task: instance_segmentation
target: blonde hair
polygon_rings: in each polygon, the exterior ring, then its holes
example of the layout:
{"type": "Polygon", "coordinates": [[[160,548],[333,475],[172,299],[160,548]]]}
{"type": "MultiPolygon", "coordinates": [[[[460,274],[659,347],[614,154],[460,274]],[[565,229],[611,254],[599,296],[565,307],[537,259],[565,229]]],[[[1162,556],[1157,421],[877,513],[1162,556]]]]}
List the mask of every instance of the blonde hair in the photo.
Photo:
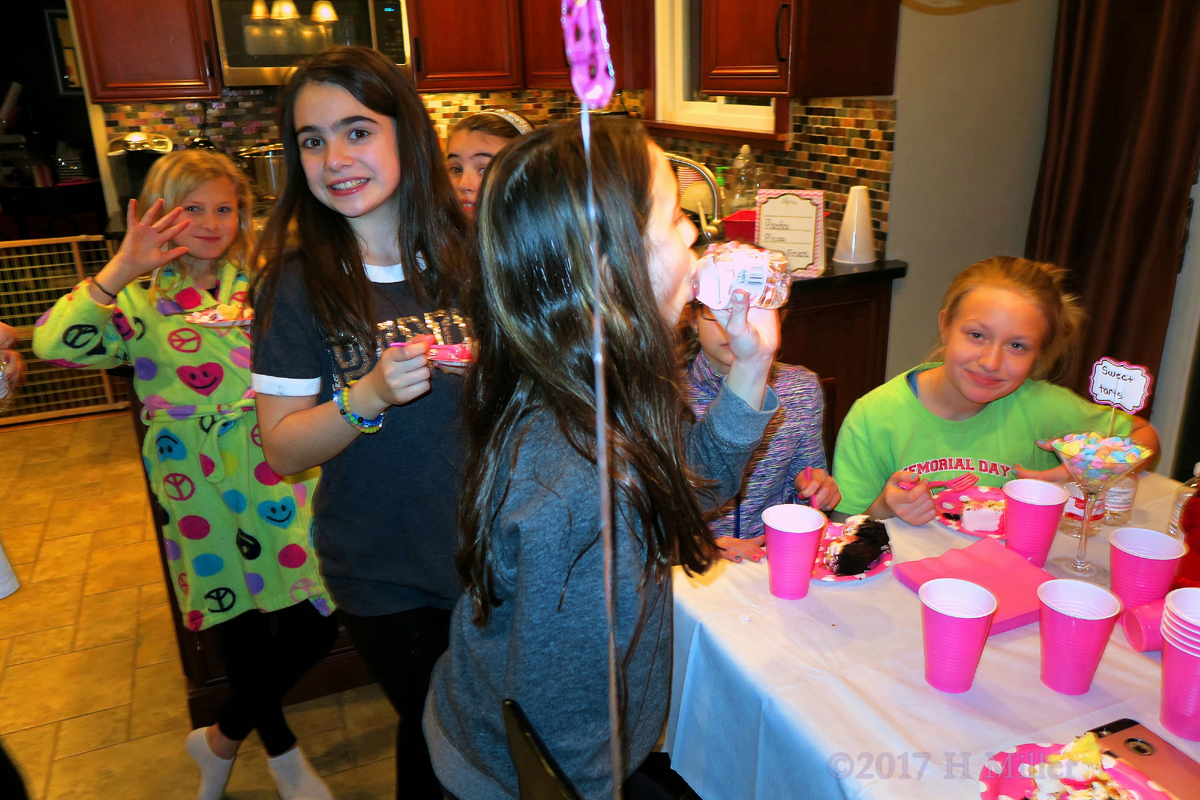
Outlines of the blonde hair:
{"type": "MultiPolygon", "coordinates": [[[[165,154],[153,164],[146,177],[138,204],[139,214],[143,213],[158,199],[164,199],[163,214],[178,206],[205,183],[225,178],[232,181],[237,199],[238,229],[230,246],[222,256],[223,260],[233,261],[249,274],[253,265],[248,263],[254,246],[254,231],[252,221],[252,197],[249,179],[228,156],[214,151],[197,149],[175,151],[165,154]]],[[[151,294],[167,290],[185,270],[179,258],[165,266],[172,268],[169,275],[165,268],[156,270],[151,280],[151,294]]]]}
{"type": "MultiPolygon", "coordinates": [[[[973,264],[958,274],[945,293],[941,306],[941,326],[943,330],[953,321],[965,297],[977,288],[992,287],[1007,289],[1021,295],[1038,306],[1047,324],[1047,332],[1030,377],[1042,380],[1053,380],[1070,374],[1075,367],[1086,314],[1080,305],[1078,296],[1066,292],[1065,283],[1069,271],[1049,263],[1008,256],[996,256],[973,264]]],[[[929,360],[942,360],[945,345],[939,345],[929,360]]]]}

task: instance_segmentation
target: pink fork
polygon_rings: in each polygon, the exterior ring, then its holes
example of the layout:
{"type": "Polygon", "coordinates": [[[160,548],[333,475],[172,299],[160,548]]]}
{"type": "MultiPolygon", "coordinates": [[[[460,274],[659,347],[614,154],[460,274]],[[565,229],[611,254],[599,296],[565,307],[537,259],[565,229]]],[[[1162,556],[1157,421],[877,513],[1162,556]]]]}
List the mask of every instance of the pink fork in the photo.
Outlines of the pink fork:
{"type": "MultiPolygon", "coordinates": [[[[953,492],[959,492],[976,485],[978,482],[978,477],[973,474],[966,474],[950,480],[931,481],[928,485],[931,490],[941,488],[947,489],[953,492]]],[[[912,482],[903,481],[898,484],[900,488],[906,491],[911,490],[916,484],[912,482]]]]}

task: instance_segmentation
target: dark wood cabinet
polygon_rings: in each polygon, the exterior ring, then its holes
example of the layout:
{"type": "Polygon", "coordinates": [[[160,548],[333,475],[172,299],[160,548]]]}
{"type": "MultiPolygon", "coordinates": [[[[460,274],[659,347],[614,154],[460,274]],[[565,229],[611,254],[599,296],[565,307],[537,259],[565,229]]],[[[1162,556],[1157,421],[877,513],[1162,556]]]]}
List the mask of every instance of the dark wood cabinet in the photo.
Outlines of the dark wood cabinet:
{"type": "Polygon", "coordinates": [[[714,94],[730,94],[737,93],[784,96],[788,94],[794,30],[793,6],[797,0],[703,0],[701,10],[700,85],[703,92],[714,94]]]}
{"type": "MultiPolygon", "coordinates": [[[[833,378],[837,398],[826,410],[827,417],[832,417],[832,438],[836,434],[850,408],[857,399],[883,383],[885,379],[893,281],[906,275],[907,264],[889,260],[866,272],[839,274],[844,265],[833,265],[824,277],[794,282],[781,324],[781,345],[778,358],[785,363],[803,365],[825,379],[833,378]]],[[[832,461],[833,453],[830,445],[826,457],[832,461]]]]}
{"type": "Polygon", "coordinates": [[[700,20],[700,90],[712,94],[814,97],[819,96],[861,96],[891,94],[893,89],[900,0],[702,0],[700,20]]]}
{"type": "Polygon", "coordinates": [[[565,56],[561,23],[561,0],[522,0],[522,38],[524,50],[525,86],[532,88],[571,88],[568,63],[565,56]]]}
{"type": "Polygon", "coordinates": [[[521,88],[524,81],[518,0],[409,0],[408,7],[414,81],[417,89],[423,92],[504,90],[521,88]]]}
{"type": "Polygon", "coordinates": [[[156,0],[152,2],[130,2],[126,0],[71,0],[91,98],[95,102],[218,98],[221,91],[219,64],[210,3],[206,0],[156,0]]]}
{"type": "MultiPolygon", "coordinates": [[[[617,89],[649,88],[653,86],[654,60],[654,0],[612,0],[604,4],[605,20],[615,74],[617,89]]],[[[522,0],[522,39],[524,47],[525,85],[531,88],[571,88],[569,68],[565,58],[561,22],[561,0],[522,0]]]]}

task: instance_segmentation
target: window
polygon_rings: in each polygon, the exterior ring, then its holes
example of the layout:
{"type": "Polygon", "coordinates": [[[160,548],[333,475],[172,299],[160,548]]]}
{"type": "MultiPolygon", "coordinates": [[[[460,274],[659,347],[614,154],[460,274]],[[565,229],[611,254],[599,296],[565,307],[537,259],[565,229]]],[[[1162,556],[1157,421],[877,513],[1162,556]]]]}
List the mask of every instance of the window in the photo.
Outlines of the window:
{"type": "Polygon", "coordinates": [[[700,0],[655,0],[656,54],[656,116],[659,121],[712,128],[750,131],[773,132],[775,127],[774,98],[707,95],[699,91],[700,0]]]}

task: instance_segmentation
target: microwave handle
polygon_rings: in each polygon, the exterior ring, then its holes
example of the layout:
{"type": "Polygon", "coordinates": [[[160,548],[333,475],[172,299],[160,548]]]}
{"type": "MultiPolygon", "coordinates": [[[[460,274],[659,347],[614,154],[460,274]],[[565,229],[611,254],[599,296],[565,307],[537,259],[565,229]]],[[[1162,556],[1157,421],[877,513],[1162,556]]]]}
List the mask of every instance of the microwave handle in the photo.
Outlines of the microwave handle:
{"type": "Polygon", "coordinates": [[[413,37],[412,41],[414,69],[415,73],[420,73],[423,71],[422,60],[422,55],[419,37],[413,37]]]}

